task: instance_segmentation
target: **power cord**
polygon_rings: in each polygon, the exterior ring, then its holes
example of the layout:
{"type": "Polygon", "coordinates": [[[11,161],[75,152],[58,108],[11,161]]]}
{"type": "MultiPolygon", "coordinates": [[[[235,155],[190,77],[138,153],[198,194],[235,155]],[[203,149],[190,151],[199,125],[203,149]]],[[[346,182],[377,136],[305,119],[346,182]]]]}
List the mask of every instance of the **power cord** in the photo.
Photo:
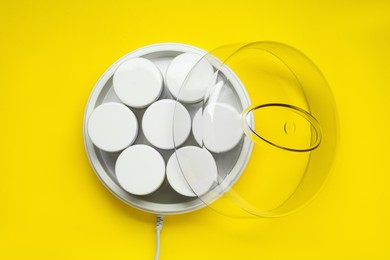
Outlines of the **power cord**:
{"type": "Polygon", "coordinates": [[[156,247],[155,260],[157,260],[159,259],[160,251],[160,236],[161,230],[163,226],[164,217],[166,217],[163,215],[157,215],[156,218],[156,247]]]}

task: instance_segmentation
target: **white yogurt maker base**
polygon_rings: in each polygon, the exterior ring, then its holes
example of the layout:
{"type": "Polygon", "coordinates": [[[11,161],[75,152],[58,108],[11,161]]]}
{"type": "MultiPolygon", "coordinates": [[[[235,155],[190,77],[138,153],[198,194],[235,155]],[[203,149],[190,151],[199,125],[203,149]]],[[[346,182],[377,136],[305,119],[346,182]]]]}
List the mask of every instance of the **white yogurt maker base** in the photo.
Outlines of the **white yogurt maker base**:
{"type": "MultiPolygon", "coordinates": [[[[202,208],[206,206],[198,197],[187,197],[179,194],[172,189],[166,179],[159,189],[148,195],[141,196],[130,194],[119,185],[115,173],[115,163],[120,153],[112,153],[106,152],[93,145],[88,135],[86,126],[87,120],[95,108],[102,104],[109,102],[122,102],[116,95],[113,88],[113,75],[117,68],[125,61],[134,58],[140,57],[148,59],[154,63],[164,75],[172,59],[181,54],[186,53],[193,53],[204,56],[207,52],[198,48],[188,45],[173,43],[165,43],[146,46],[129,53],[114,63],[101,77],[95,86],[89,98],[85,112],[84,119],[84,141],[89,160],[95,172],[104,185],[116,196],[126,203],[141,210],[153,213],[166,214],[176,214],[189,212],[202,208]]],[[[246,142],[225,154],[227,158],[224,165],[218,165],[219,168],[233,169],[230,171],[231,179],[238,179],[244,168],[249,158],[253,144],[250,142],[246,142]]],[[[230,71],[226,71],[226,76],[230,81],[238,94],[243,106],[246,107],[250,104],[249,98],[243,86],[234,73],[230,71]]],[[[201,105],[197,104],[184,104],[192,118],[201,105]]],[[[140,130],[134,144],[142,144],[151,145],[140,130]]],[[[157,149],[165,160],[166,163],[175,150],[167,150],[157,149]]],[[[165,86],[159,98],[160,99],[175,99],[165,86]]],[[[141,125],[141,120],[145,109],[133,109],[138,121],[138,125],[141,125]]],[[[192,135],[191,135],[183,145],[197,145],[197,143],[192,135]]],[[[236,97],[232,97],[231,100],[236,100],[236,97]]],[[[238,104],[230,104],[234,107],[238,104]]]]}

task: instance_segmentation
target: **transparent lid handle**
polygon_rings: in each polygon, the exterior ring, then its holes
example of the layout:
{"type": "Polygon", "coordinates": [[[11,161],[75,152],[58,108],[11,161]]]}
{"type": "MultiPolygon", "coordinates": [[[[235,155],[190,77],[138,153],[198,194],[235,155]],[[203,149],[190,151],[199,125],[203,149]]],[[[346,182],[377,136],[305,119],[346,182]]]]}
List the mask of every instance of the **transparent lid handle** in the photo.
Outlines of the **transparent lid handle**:
{"type": "Polygon", "coordinates": [[[267,104],[251,106],[244,110],[241,116],[241,122],[244,133],[255,143],[266,143],[285,150],[296,152],[305,152],[314,150],[321,144],[321,129],[317,120],[308,112],[298,107],[291,105],[274,103],[272,104],[267,104]]]}

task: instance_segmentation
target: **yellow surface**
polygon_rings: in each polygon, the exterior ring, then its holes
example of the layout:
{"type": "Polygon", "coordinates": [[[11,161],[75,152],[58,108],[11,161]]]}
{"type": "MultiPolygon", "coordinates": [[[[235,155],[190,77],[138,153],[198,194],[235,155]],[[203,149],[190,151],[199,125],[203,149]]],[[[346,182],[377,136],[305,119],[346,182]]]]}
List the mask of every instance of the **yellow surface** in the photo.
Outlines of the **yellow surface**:
{"type": "Polygon", "coordinates": [[[147,44],[169,41],[188,43],[208,50],[226,43],[261,40],[280,41],[296,47],[313,59],[326,76],[332,88],[338,105],[341,128],[341,136],[339,154],[335,169],[321,193],[309,206],[295,214],[284,218],[243,221],[226,218],[207,209],[186,215],[168,217],[164,226],[161,259],[390,259],[390,165],[389,161],[390,35],[390,1],[324,1],[317,3],[310,1],[239,1],[233,5],[226,1],[120,1],[2,1],[0,5],[1,145],[0,232],[0,259],[152,259],[154,252],[154,216],[134,210],[119,201],[107,191],[95,176],[85,154],[82,138],[82,123],[84,108],[89,94],[98,78],[110,64],[129,51],[147,44]]]}

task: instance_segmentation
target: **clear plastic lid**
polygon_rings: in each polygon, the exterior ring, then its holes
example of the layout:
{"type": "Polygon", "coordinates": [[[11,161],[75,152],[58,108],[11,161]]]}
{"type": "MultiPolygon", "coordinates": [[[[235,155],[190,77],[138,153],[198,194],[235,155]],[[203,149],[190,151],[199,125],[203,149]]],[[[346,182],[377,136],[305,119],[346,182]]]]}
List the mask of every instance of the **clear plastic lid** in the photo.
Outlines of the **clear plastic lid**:
{"type": "MultiPolygon", "coordinates": [[[[234,217],[270,217],[284,215],[293,211],[310,201],[324,183],[332,163],[336,148],[338,130],[337,125],[336,110],[332,94],[323,75],[307,57],[297,50],[284,44],[272,42],[257,42],[246,44],[234,44],[220,47],[206,54],[190,71],[181,87],[176,102],[180,102],[197,88],[206,89],[200,102],[184,105],[189,106],[199,106],[199,111],[192,116],[192,132],[193,142],[179,146],[175,145],[175,152],[180,169],[191,191],[211,208],[222,214],[234,217]],[[184,146],[197,146],[202,148],[205,153],[211,154],[215,161],[216,171],[214,166],[202,167],[202,173],[191,168],[192,157],[181,151],[184,146]],[[205,61],[214,67],[214,76],[209,78],[207,87],[203,86],[206,81],[203,74],[205,61]]],[[[181,127],[175,115],[173,121],[173,137],[175,141],[175,128],[181,127]]]]}

